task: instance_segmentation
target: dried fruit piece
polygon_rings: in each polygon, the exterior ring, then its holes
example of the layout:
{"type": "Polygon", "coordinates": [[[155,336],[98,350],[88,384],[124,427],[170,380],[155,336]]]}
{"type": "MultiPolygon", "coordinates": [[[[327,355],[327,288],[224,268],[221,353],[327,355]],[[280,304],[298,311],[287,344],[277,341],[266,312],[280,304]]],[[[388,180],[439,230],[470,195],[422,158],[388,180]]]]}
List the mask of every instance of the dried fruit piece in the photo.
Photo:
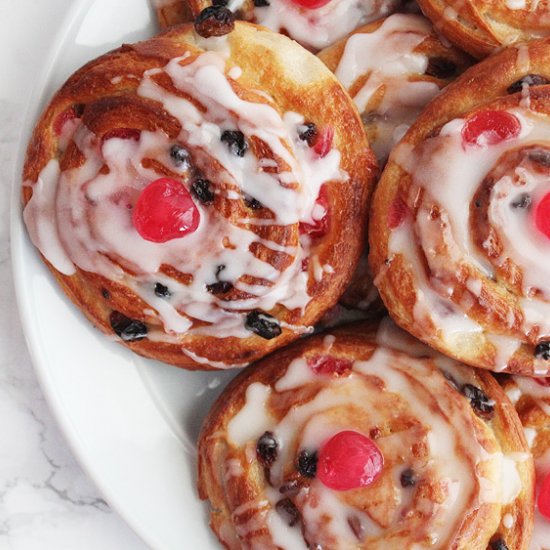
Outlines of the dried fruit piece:
{"type": "Polygon", "coordinates": [[[462,129],[462,136],[464,144],[468,146],[482,146],[495,145],[514,138],[520,134],[521,126],[519,119],[514,115],[506,111],[483,111],[474,115],[467,120],[462,129]]]}

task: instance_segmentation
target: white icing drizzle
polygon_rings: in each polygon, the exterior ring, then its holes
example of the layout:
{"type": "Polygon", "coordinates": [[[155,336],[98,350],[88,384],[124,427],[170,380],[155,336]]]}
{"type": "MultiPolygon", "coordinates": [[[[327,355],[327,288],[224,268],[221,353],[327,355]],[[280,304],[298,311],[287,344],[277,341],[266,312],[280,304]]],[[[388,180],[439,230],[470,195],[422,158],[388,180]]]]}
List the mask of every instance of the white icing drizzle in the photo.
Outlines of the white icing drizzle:
{"type": "MultiPolygon", "coordinates": [[[[377,341],[391,340],[393,349],[377,348],[369,360],[353,362],[352,372],[348,376],[325,379],[325,383],[310,400],[297,402],[277,421],[266,411],[268,399],[276,399],[268,387],[256,382],[247,387],[245,405],[229,423],[228,434],[230,441],[252,449],[264,430],[272,431],[278,442],[277,458],[270,468],[270,485],[264,489],[272,508],[266,512],[265,521],[275,544],[282,549],[306,549],[308,540],[338,550],[357,546],[358,540],[348,521],[353,516],[363,532],[362,547],[388,540],[403,548],[408,546],[407,518],[413,517],[415,507],[421,506],[428,525],[414,526],[424,530],[426,543],[414,544],[415,548],[446,548],[462,521],[469,502],[511,504],[521,492],[521,482],[516,465],[531,456],[526,453],[501,454],[494,446],[489,453],[476,438],[472,423],[472,414],[464,398],[449,390],[449,384],[434,366],[439,366],[462,382],[472,380],[472,371],[420,344],[413,352],[423,359],[404,355],[396,349],[409,349],[410,337],[401,338],[401,332],[392,323],[384,322],[379,331],[377,341]],[[365,514],[349,503],[343,493],[333,492],[315,478],[307,488],[298,489],[293,498],[303,517],[304,538],[298,527],[288,528],[277,516],[275,505],[282,497],[277,488],[283,483],[286,465],[292,462],[297,449],[317,450],[321,442],[344,429],[355,429],[354,420],[361,409],[368,408],[367,418],[373,428],[387,421],[384,410],[369,405],[380,402],[380,391],[399,397],[401,404],[395,409],[418,420],[429,448],[427,457],[421,464],[414,464],[414,457],[403,455],[418,440],[419,432],[412,428],[377,438],[376,442],[385,458],[386,465],[392,465],[393,495],[397,506],[388,525],[383,527],[373,520],[368,508],[365,514]],[[424,498],[421,503],[411,498],[411,491],[399,484],[399,474],[410,460],[419,476],[425,467],[430,482],[444,487],[444,499],[436,503],[424,498]]],[[[293,359],[273,388],[276,393],[299,389],[322,380],[308,365],[304,357],[293,359]]],[[[253,529],[248,525],[238,527],[239,531],[254,548],[253,529]]],[[[327,350],[335,345],[334,336],[327,336],[324,343],[327,350]]],[[[503,522],[511,527],[510,518],[504,517],[503,522]]]]}
{"type": "MultiPolygon", "coordinates": [[[[483,305],[482,276],[494,277],[494,268],[503,265],[509,259],[522,270],[523,296],[519,296],[517,302],[523,313],[522,329],[526,335],[536,326],[540,337],[550,335],[550,268],[542,259],[550,256],[550,241],[535,228],[532,216],[521,209],[511,207],[511,203],[524,191],[530,195],[534,204],[550,190],[547,179],[529,172],[520,164],[516,169],[516,177],[522,182],[520,187],[506,175],[495,183],[491,191],[488,212],[490,226],[497,232],[503,249],[500,257],[489,263],[489,259],[479,251],[473,241],[470,229],[470,206],[479,187],[485,177],[505,152],[530,145],[547,144],[550,133],[550,126],[540,114],[524,109],[510,110],[521,123],[521,131],[517,137],[492,146],[463,147],[461,133],[464,123],[461,119],[451,121],[444,126],[438,136],[425,140],[414,153],[409,147],[398,147],[392,159],[412,174],[413,187],[408,196],[413,197],[421,188],[425,196],[414,221],[408,219],[390,235],[389,248],[390,255],[401,254],[413,268],[417,281],[417,301],[414,312],[415,320],[427,315],[443,333],[449,333],[448,322],[450,316],[453,326],[460,321],[462,331],[479,332],[481,327],[471,320],[470,327],[463,323],[468,317],[468,310],[476,300],[483,305]],[[461,264],[469,264],[478,270],[479,276],[470,276],[466,284],[471,293],[461,310],[449,298],[454,286],[445,285],[442,281],[451,280],[461,264]],[[438,205],[439,217],[431,216],[430,204],[438,205]],[[445,301],[444,315],[437,315],[438,303],[445,301]],[[428,266],[429,278],[426,274],[420,256],[420,249],[428,266]],[[441,255],[442,242],[446,253],[441,255]]],[[[495,368],[502,371],[521,344],[519,339],[492,335],[488,339],[496,346],[495,368]]],[[[537,360],[535,368],[538,374],[546,373],[549,366],[537,360]]],[[[514,317],[509,315],[508,325],[513,326],[514,317]]]]}
{"type": "Polygon", "coordinates": [[[359,78],[368,77],[360,89],[354,93],[353,100],[365,118],[376,117],[377,134],[371,145],[379,161],[384,162],[393,146],[402,136],[424,107],[440,90],[439,86],[433,82],[421,80],[411,80],[410,76],[424,75],[428,65],[428,57],[413,50],[434,32],[429,21],[421,16],[409,14],[395,14],[388,17],[377,30],[369,33],[355,33],[347,40],[344,52],[335,71],[336,75],[345,87],[349,90],[359,78]],[[377,105],[372,105],[372,100],[376,102],[383,88],[383,96],[377,105]]]}
{"type": "MultiPolygon", "coordinates": [[[[278,303],[290,309],[304,309],[311,299],[308,293],[308,273],[302,270],[302,259],[309,255],[310,240],[304,235],[296,246],[260,238],[244,220],[228,220],[214,209],[197,203],[201,220],[195,233],[163,243],[154,243],[141,238],[132,224],[131,209],[142,189],[160,175],[151,168],[145,168],[141,160],[152,158],[181,175],[184,185],[190,186],[187,164],[177,168],[168,154],[173,141],[161,131],[154,132],[142,131],[138,140],[113,137],[103,143],[77,119],[63,127],[86,158],[81,166],[60,173],[58,160],[52,159],[42,170],[37,182],[24,182],[33,187],[33,194],[23,213],[31,239],[47,259],[63,274],[72,275],[76,266],[127,286],[148,304],[151,314],[158,316],[165,328],[165,335],[158,331],[154,339],[172,341],[174,334],[192,333],[223,337],[247,338],[251,334],[244,326],[242,310],[257,309],[269,311],[278,303]],[[224,265],[223,280],[233,281],[236,289],[249,293],[251,297],[230,301],[221,301],[206,290],[206,285],[216,281],[216,269],[224,265]],[[256,256],[252,249],[255,244],[292,257],[292,265],[279,269],[256,256]],[[184,284],[160,272],[161,265],[172,266],[181,273],[192,274],[192,282],[184,284]],[[157,297],[153,290],[158,281],[169,288],[170,297],[157,297]],[[265,283],[251,285],[241,280],[245,275],[265,283]],[[208,324],[194,328],[192,318],[208,324]]],[[[250,194],[273,213],[273,219],[261,220],[267,225],[310,224],[315,216],[315,201],[323,184],[329,181],[345,181],[348,177],[340,168],[340,153],[334,148],[321,159],[298,136],[298,128],[305,122],[302,115],[291,112],[280,114],[267,94],[261,93],[261,102],[242,100],[232,88],[231,79],[240,76],[240,68],[234,67],[225,75],[227,53],[208,51],[189,62],[190,53],[172,60],[163,68],[145,72],[138,89],[139,96],[160,102],[166,110],[180,122],[182,130],[176,140],[187,145],[198,168],[216,184],[216,192],[230,201],[250,194]],[[242,157],[232,154],[220,137],[225,129],[239,129],[248,140],[253,137],[262,140],[273,154],[274,158],[257,158],[250,151],[242,157]],[[194,102],[172,93],[155,82],[155,77],[163,72],[175,86],[194,102]],[[282,167],[279,172],[265,171],[267,167],[282,167]]],[[[310,331],[309,327],[284,325],[299,332],[310,331]]],[[[333,272],[331,266],[322,266],[322,275],[333,272]]],[[[188,353],[195,361],[213,363],[188,353]]],[[[226,40],[217,46],[228,48],[226,40]]]]}
{"type": "Polygon", "coordinates": [[[270,0],[269,6],[254,8],[253,17],[256,22],[278,32],[285,31],[292,38],[308,48],[318,50],[328,46],[343,37],[355,28],[384,16],[395,10],[401,4],[401,0],[332,0],[323,6],[313,9],[303,8],[291,1],[283,0],[270,0]]]}

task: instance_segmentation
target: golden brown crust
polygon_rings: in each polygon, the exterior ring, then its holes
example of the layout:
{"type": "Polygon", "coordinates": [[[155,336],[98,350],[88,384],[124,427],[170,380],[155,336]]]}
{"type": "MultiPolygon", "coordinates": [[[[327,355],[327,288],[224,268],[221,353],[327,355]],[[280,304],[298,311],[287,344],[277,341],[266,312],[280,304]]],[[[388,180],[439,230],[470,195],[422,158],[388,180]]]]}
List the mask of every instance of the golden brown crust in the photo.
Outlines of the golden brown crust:
{"type": "MultiPolygon", "coordinates": [[[[416,152],[431,143],[445,124],[454,119],[467,119],[482,111],[529,110],[545,114],[549,113],[550,89],[547,85],[525,85],[523,93],[520,81],[526,77],[541,77],[535,84],[550,82],[550,41],[546,39],[507,49],[469,69],[432,101],[405,136],[386,166],[374,197],[370,227],[370,262],[376,282],[391,316],[400,326],[435,348],[466,363],[487,369],[533,375],[544,375],[548,363],[535,356],[535,346],[544,336],[544,329],[525,325],[520,301],[524,294],[512,285],[513,274],[505,264],[495,269],[495,277],[487,277],[467,253],[460,251],[460,260],[443,236],[434,246],[433,255],[428,260],[420,248],[423,242],[418,235],[419,214],[430,208],[429,192],[414,184],[411,174],[416,169],[406,164],[418,162],[416,152]],[[440,325],[414,312],[418,306],[419,276],[428,281],[422,288],[428,287],[458,315],[464,315],[480,327],[458,331],[448,338],[444,337],[440,325]],[[393,253],[389,244],[393,233],[389,218],[397,213],[407,220],[406,227],[414,227],[410,232],[410,249],[415,251],[416,268],[402,253],[393,253]],[[440,273],[435,273],[429,263],[434,258],[445,258],[447,263],[440,273]],[[510,346],[503,356],[501,346],[497,342],[499,335],[510,339],[510,346]]],[[[440,208],[434,203],[431,219],[438,219],[440,208]]],[[[492,262],[489,247],[479,254],[489,254],[488,265],[492,262]]],[[[478,223],[470,231],[479,232],[484,229],[478,223]]],[[[474,211],[483,201],[472,201],[474,211]]]]}
{"type": "Polygon", "coordinates": [[[444,459],[452,461],[466,453],[472,476],[491,476],[491,465],[485,460],[493,453],[515,457],[517,473],[522,484],[513,500],[502,506],[471,497],[451,534],[431,542],[434,548],[486,549],[490,540],[502,539],[508,547],[520,550],[528,547],[532,522],[532,497],[533,471],[520,423],[512,405],[489,374],[453,364],[401,334],[390,331],[384,339],[378,324],[354,324],[301,340],[248,368],[232,381],[213,406],[202,428],[199,444],[199,495],[211,503],[211,527],[226,548],[241,549],[258,543],[267,548],[274,546],[275,500],[288,497],[298,511],[299,523],[289,532],[300,533],[306,547],[314,543],[333,548],[348,547],[348,535],[356,537],[353,548],[409,547],[412,543],[423,544],[431,519],[415,508],[416,498],[445,502],[445,491],[437,482],[437,459],[432,456],[430,462],[435,468],[430,475],[417,466],[430,451],[430,430],[438,426],[440,413],[446,417],[448,435],[462,422],[454,414],[468,414],[468,430],[484,449],[481,453],[484,457],[478,463],[460,443],[444,459]],[[317,429],[323,439],[338,429],[349,429],[370,435],[385,452],[385,463],[382,476],[368,487],[344,492],[331,491],[332,506],[327,506],[321,482],[316,478],[308,478],[296,470],[296,457],[304,445],[311,453],[320,443],[313,435],[317,429]],[[395,518],[403,489],[396,474],[411,464],[416,478],[412,495],[407,493],[413,504],[398,528],[390,518],[395,518]],[[344,372],[338,376],[306,373],[319,355],[353,363],[351,374],[344,372]],[[277,459],[267,467],[260,464],[255,445],[265,429],[279,442],[277,459]],[[477,388],[494,406],[484,420],[473,412],[468,401],[457,390],[467,394],[466,386],[477,388]],[[331,539],[331,527],[343,519],[335,512],[334,503],[345,502],[348,516],[358,514],[348,527],[339,525],[339,540],[331,539]],[[424,394],[423,384],[436,379],[441,402],[424,394]],[[392,358],[384,365],[377,363],[373,378],[362,379],[370,371],[368,365],[386,355],[392,358]],[[382,530],[377,535],[359,519],[364,512],[382,530]],[[402,380],[395,370],[402,361],[408,362],[410,370],[402,380]],[[503,527],[500,520],[506,515],[514,517],[514,526],[503,527]],[[400,458],[396,459],[385,442],[394,440],[400,458]],[[315,518],[316,505],[324,511],[323,522],[317,525],[315,518]],[[426,425],[420,410],[429,406],[431,419],[426,425]],[[414,361],[421,361],[424,374],[418,379],[414,361]],[[398,349],[385,348],[378,341],[391,341],[398,349]],[[354,389],[346,385],[347,376],[352,376],[354,389]],[[320,500],[309,509],[308,498],[320,500]],[[445,401],[450,409],[439,409],[445,401]],[[338,395],[348,396],[341,404],[338,395]],[[455,398],[461,412],[454,408],[455,398]],[[395,393],[397,385],[404,393],[395,393]]]}
{"type": "MultiPolygon", "coordinates": [[[[242,71],[240,79],[231,82],[235,90],[244,99],[271,104],[280,112],[297,111],[320,128],[331,126],[334,130],[334,144],[341,152],[341,168],[350,176],[346,183],[336,181],[327,183],[331,220],[328,234],[312,243],[312,252],[322,265],[331,265],[335,272],[323,274],[322,278],[313,276],[314,265],[309,266],[308,292],[313,297],[302,316],[299,310],[276,306],[269,312],[290,325],[311,325],[339,298],[357,261],[362,244],[367,204],[375,170],[375,162],[364,136],[359,118],[346,93],[326,68],[310,54],[286,38],[247,23],[237,23],[235,30],[228,37],[231,53],[227,68],[238,66],[242,71]],[[268,100],[251,90],[265,90],[272,99],[268,100]],[[345,239],[340,235],[354,235],[345,239]]],[[[100,138],[115,129],[136,129],[140,131],[163,131],[171,140],[181,132],[181,125],[159,102],[136,95],[145,71],[162,68],[173,58],[186,55],[193,59],[202,53],[202,41],[189,26],[181,26],[142,43],[126,45],[87,64],[68,79],[40,118],[29,144],[23,175],[25,182],[36,182],[40,173],[51,159],[59,158],[62,169],[80,167],[84,161],[74,143],[62,147],[55,127],[69,117],[80,116],[83,124],[100,138]]],[[[298,337],[300,332],[284,326],[281,336],[268,341],[253,334],[250,338],[200,336],[194,335],[164,341],[148,338],[125,343],[137,353],[190,369],[208,369],[219,363],[241,365],[264,355],[298,337]],[[182,354],[183,346],[191,356],[182,354]],[[204,359],[194,361],[194,354],[204,359]]],[[[45,260],[67,294],[94,324],[109,334],[113,334],[109,317],[112,311],[122,312],[126,317],[145,323],[151,332],[162,330],[158,316],[126,285],[78,268],[74,275],[64,275],[45,260]]],[[[262,238],[269,237],[283,244],[297,243],[297,227],[287,229],[270,226],[255,230],[262,238]]],[[[254,253],[281,269],[289,265],[289,258],[258,245],[254,253]]],[[[171,266],[163,266],[162,272],[185,285],[189,279],[188,273],[175,273],[171,266]]],[[[243,217],[242,206],[221,205],[222,211],[243,217]]],[[[22,188],[25,205],[32,198],[33,186],[27,185],[22,188]]],[[[153,161],[151,165],[161,176],[170,176],[166,168],[153,161]]],[[[158,84],[168,85],[159,75],[158,84]]],[[[252,143],[254,150],[262,144],[252,143]]]]}
{"type": "Polygon", "coordinates": [[[501,0],[417,0],[425,15],[431,19],[435,27],[439,31],[454,44],[478,58],[484,58],[502,47],[524,42],[536,38],[540,38],[550,34],[550,22],[549,5],[546,0],[526,0],[523,6],[513,7],[511,2],[505,2],[501,0]]]}

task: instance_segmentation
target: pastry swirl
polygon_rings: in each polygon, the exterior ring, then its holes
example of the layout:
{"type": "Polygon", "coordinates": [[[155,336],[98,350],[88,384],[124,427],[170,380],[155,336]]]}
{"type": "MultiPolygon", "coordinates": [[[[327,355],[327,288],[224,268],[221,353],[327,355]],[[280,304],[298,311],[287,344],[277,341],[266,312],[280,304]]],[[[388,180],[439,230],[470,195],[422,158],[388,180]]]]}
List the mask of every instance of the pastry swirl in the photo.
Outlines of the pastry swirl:
{"type": "Polygon", "coordinates": [[[468,364],[493,370],[543,376],[550,370],[550,355],[544,352],[550,339],[550,275],[546,259],[550,250],[550,235],[545,225],[550,153],[548,138],[550,41],[544,40],[506,50],[469,69],[432,101],[393,152],[377,187],[370,229],[370,261],[376,284],[391,315],[399,325],[433,347],[468,364]]]}
{"type": "Polygon", "coordinates": [[[199,494],[211,503],[211,526],[225,548],[331,548],[449,548],[482,550],[499,541],[514,549],[527,549],[532,525],[532,464],[517,415],[500,387],[488,373],[465,367],[430,350],[399,331],[389,321],[378,326],[357,323],[299,341],[242,372],[221,395],[205,421],[199,442],[199,494]],[[513,524],[503,528],[501,519],[508,514],[514,519],[513,524]]]}
{"type": "Polygon", "coordinates": [[[483,58],[502,47],[524,42],[533,39],[544,37],[550,35],[550,5],[548,0],[417,0],[425,15],[431,19],[436,29],[457,46],[479,58],[483,58]]]}
{"type": "Polygon", "coordinates": [[[70,77],[43,114],[33,134],[24,168],[24,215],[30,237],[69,296],[96,325],[141,354],[188,368],[223,368],[247,363],[311,330],[310,326],[339,298],[358,258],[375,164],[358,116],[347,94],[319,60],[289,39],[240,21],[229,35],[205,40],[186,25],[142,43],[126,45],[91,62],[70,77]]]}
{"type": "MultiPolygon", "coordinates": [[[[407,2],[402,0],[255,0],[237,0],[226,3],[226,7],[236,14],[237,18],[265,26],[276,32],[282,32],[312,51],[317,51],[332,44],[346,35],[353,29],[403,8],[407,2]]],[[[157,9],[157,18],[161,27],[190,21],[204,10],[221,4],[207,0],[176,0],[167,5],[161,0],[161,4],[157,9]]]]}

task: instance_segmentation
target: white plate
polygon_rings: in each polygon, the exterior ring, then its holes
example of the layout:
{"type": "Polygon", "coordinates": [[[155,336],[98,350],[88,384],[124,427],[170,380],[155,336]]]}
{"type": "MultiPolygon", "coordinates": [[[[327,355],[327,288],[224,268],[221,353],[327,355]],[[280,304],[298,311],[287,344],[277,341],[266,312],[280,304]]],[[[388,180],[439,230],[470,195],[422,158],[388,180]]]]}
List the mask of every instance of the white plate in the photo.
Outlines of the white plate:
{"type": "MultiPolygon", "coordinates": [[[[35,10],[31,16],[43,18],[43,30],[27,48],[46,41],[50,48],[36,47],[35,65],[43,69],[35,81],[36,87],[30,101],[19,148],[12,205],[12,257],[21,317],[31,354],[45,394],[75,454],[108,500],[144,540],[155,550],[180,550],[186,548],[215,548],[217,544],[207,525],[206,506],[198,500],[196,489],[196,441],[200,425],[211,403],[225,384],[235,373],[191,373],[137,357],[95,330],[66,298],[42,263],[27,237],[20,215],[20,173],[27,141],[37,116],[52,94],[74,69],[96,56],[125,42],[131,42],[151,36],[155,32],[154,17],[147,0],[96,0],[33,2],[25,0],[12,9],[35,10]]],[[[13,41],[18,38],[12,29],[13,41]]]]}

